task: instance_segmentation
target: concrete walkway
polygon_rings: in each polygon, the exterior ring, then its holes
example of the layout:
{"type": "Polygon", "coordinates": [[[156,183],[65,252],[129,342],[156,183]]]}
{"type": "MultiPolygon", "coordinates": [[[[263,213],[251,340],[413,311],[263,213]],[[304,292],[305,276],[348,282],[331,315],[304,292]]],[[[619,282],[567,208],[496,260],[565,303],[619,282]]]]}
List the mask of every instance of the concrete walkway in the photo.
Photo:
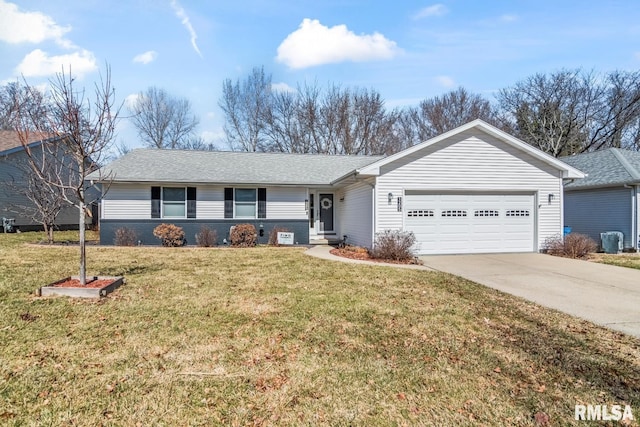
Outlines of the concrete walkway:
{"type": "Polygon", "coordinates": [[[640,338],[640,270],[556,257],[534,253],[516,254],[459,255],[425,256],[421,257],[426,267],[453,274],[481,284],[593,322],[600,325],[635,336],[640,338]]]}

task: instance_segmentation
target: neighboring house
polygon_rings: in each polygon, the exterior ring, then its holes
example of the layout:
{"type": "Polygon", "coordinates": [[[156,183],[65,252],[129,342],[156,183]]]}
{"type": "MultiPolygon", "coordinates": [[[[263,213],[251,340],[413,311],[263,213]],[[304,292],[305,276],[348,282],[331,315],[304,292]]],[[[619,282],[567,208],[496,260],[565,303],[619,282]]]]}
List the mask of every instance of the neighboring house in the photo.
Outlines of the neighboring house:
{"type": "Polygon", "coordinates": [[[103,198],[100,229],[102,244],[113,244],[116,230],[123,227],[135,229],[142,244],[158,244],[151,231],[160,223],[171,223],[184,227],[188,243],[194,243],[194,237],[202,225],[215,229],[220,239],[228,237],[229,227],[239,223],[251,223],[264,232],[259,241],[265,243],[273,226],[285,227],[294,232],[298,244],[347,237],[347,243],[368,247],[373,245],[376,233],[389,229],[413,231],[417,237],[416,251],[422,254],[538,251],[546,237],[562,233],[562,211],[563,179],[583,178],[581,172],[484,122],[477,120],[389,157],[307,155],[277,153],[207,152],[136,149],[104,168],[113,178],[103,198]]]}
{"type": "MultiPolygon", "coordinates": [[[[0,131],[0,221],[2,217],[15,219],[15,224],[21,231],[36,230],[42,230],[42,225],[34,221],[29,216],[21,212],[20,206],[33,206],[26,196],[16,191],[16,187],[24,186],[26,181],[24,172],[28,170],[28,159],[17,132],[13,131],[0,131]]],[[[62,209],[56,220],[56,226],[61,229],[78,228],[78,210],[69,206],[62,209]]],[[[37,140],[28,144],[33,150],[37,150],[43,141],[37,140]]]]}
{"type": "Polygon", "coordinates": [[[640,218],[638,214],[640,207],[640,153],[616,148],[610,148],[604,150],[565,157],[561,160],[588,174],[585,179],[566,182],[565,189],[564,222],[575,232],[585,234],[600,242],[600,233],[611,231],[623,232],[624,248],[638,248],[640,241],[640,218]]]}

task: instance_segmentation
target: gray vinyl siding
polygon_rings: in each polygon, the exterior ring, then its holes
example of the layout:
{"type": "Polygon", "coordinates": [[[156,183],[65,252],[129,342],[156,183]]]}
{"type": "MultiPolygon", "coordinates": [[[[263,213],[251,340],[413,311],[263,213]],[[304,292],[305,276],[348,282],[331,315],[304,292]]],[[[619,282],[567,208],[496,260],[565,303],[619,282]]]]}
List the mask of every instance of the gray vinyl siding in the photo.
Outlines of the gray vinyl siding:
{"type": "Polygon", "coordinates": [[[178,220],[148,219],[142,220],[102,219],[100,225],[100,245],[114,245],[116,229],[126,228],[134,231],[141,245],[161,245],[160,241],[153,234],[153,230],[157,225],[168,222],[183,228],[188,245],[196,245],[196,234],[205,226],[217,232],[217,245],[224,245],[223,239],[229,239],[229,232],[231,227],[240,223],[248,223],[253,224],[259,234],[258,239],[258,244],[267,244],[270,233],[274,227],[286,228],[294,233],[294,240],[296,244],[305,245],[309,244],[309,231],[308,220],[271,220],[267,219],[257,220],[209,219],[178,220]],[[262,234],[260,231],[262,224],[262,234]]]}
{"type": "Polygon", "coordinates": [[[564,196],[565,200],[564,217],[565,225],[571,227],[573,232],[585,234],[600,243],[600,233],[610,231],[621,231],[624,235],[624,248],[634,247],[634,236],[632,236],[632,212],[633,190],[622,187],[597,189],[574,191],[567,191],[564,196]]]}
{"type": "MultiPolygon", "coordinates": [[[[24,181],[24,173],[21,168],[15,165],[21,164],[26,165],[26,155],[22,152],[18,152],[5,156],[0,156],[0,217],[14,218],[16,225],[24,230],[35,229],[41,229],[41,225],[19,212],[18,206],[33,206],[26,196],[16,193],[11,187],[10,183],[14,182],[17,185],[24,181]]],[[[77,226],[79,222],[78,215],[78,209],[70,205],[64,207],[56,219],[56,225],[62,228],[69,228],[72,226],[77,226]]]]}
{"type": "Polygon", "coordinates": [[[377,222],[375,227],[376,233],[388,229],[404,229],[403,212],[398,212],[396,203],[388,203],[388,193],[392,193],[394,197],[401,196],[408,190],[436,193],[459,192],[472,192],[533,193],[536,197],[538,208],[536,214],[536,246],[538,250],[547,237],[560,233],[562,228],[561,207],[562,180],[561,171],[496,138],[482,132],[472,129],[430,146],[382,167],[377,182],[377,222]],[[553,200],[548,204],[548,194],[554,194],[553,200]]]}
{"type": "Polygon", "coordinates": [[[344,200],[338,202],[338,206],[337,215],[340,221],[339,237],[347,235],[347,243],[364,247],[371,248],[372,244],[372,235],[373,225],[372,216],[373,186],[366,182],[360,182],[349,186],[340,191],[337,195],[338,200],[344,198],[344,200]]]}
{"type": "MultiPolygon", "coordinates": [[[[102,218],[108,220],[127,220],[151,219],[151,184],[135,184],[113,183],[104,197],[102,203],[102,218]]],[[[308,216],[305,208],[306,188],[300,187],[267,187],[267,219],[282,220],[307,220],[308,216]]],[[[197,185],[196,219],[224,219],[224,186],[197,185]]],[[[152,184],[160,186],[195,186],[182,184],[168,184],[152,184]]],[[[253,187],[242,186],[249,188],[257,188],[253,187]]]]}

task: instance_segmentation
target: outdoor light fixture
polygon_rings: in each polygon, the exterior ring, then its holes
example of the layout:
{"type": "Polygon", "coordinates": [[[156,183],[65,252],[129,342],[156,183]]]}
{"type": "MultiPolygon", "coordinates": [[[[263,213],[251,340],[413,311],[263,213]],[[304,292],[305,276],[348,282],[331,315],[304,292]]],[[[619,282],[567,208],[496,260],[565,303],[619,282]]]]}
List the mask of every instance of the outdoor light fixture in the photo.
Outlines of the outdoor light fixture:
{"type": "Polygon", "coordinates": [[[548,196],[548,203],[551,204],[555,197],[556,196],[552,193],[549,193],[548,196]]]}
{"type": "Polygon", "coordinates": [[[393,193],[389,192],[387,196],[388,198],[388,203],[390,204],[392,201],[393,197],[393,193]]]}
{"type": "Polygon", "coordinates": [[[307,210],[308,212],[309,208],[309,200],[307,199],[305,199],[305,210],[307,210]]]}

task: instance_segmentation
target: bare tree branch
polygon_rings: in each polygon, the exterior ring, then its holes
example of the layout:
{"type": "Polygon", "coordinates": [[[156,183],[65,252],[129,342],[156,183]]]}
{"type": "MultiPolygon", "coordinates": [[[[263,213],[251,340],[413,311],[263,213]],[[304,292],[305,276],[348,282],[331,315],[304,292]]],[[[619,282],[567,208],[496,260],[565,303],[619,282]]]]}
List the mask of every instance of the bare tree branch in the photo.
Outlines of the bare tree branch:
{"type": "MultiPolygon", "coordinates": [[[[106,156],[114,138],[116,125],[121,106],[115,106],[115,92],[111,85],[111,73],[108,65],[106,72],[95,85],[93,98],[85,97],[85,89],[77,90],[71,70],[59,73],[50,82],[51,87],[49,97],[50,108],[44,116],[37,115],[28,108],[20,108],[17,113],[16,130],[29,161],[31,171],[50,192],[59,191],[65,202],[78,208],[79,216],[80,248],[80,263],[79,274],[82,285],[86,283],[86,257],[85,220],[89,205],[99,198],[99,191],[91,191],[93,184],[87,182],[87,177],[91,172],[96,171],[106,156]],[[44,152],[39,157],[31,145],[33,129],[41,135],[50,135],[51,139],[42,143],[44,152]]],[[[103,176],[96,180],[108,184],[110,176],[103,176]]],[[[24,82],[29,92],[35,90],[24,82]]]]}

